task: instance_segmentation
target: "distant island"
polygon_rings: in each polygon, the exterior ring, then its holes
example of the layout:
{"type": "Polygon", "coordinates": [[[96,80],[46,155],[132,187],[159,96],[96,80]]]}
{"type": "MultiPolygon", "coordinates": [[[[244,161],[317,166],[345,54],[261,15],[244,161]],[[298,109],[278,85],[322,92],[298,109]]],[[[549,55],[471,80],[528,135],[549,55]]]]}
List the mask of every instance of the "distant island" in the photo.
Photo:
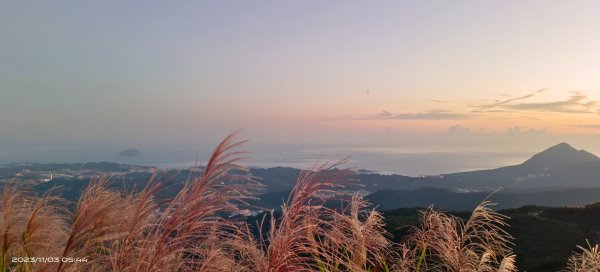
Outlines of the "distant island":
{"type": "Polygon", "coordinates": [[[128,149],[126,150],[120,151],[118,154],[118,156],[123,157],[136,157],[140,155],[140,151],[136,149],[128,149]]]}

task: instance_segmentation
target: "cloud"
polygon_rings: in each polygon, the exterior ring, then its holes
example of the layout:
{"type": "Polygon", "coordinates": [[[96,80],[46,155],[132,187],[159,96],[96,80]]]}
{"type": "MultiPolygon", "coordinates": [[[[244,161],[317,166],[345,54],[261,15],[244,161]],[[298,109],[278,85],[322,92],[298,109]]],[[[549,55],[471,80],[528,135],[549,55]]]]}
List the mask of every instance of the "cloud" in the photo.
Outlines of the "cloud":
{"type": "MultiPolygon", "coordinates": [[[[498,116],[490,117],[490,120],[516,120],[514,119],[523,120],[523,119],[530,120],[534,120],[538,121],[543,119],[530,115],[514,115],[509,113],[507,114],[500,115],[498,116]]],[[[507,111],[503,111],[501,112],[505,112],[507,111]]]]}
{"type": "Polygon", "coordinates": [[[580,93],[575,93],[568,98],[569,99],[559,101],[538,103],[523,103],[503,106],[506,108],[515,110],[536,111],[549,112],[572,113],[595,113],[598,101],[587,101],[587,96],[580,93]]]}
{"type": "Polygon", "coordinates": [[[456,125],[454,126],[450,126],[448,130],[448,134],[467,134],[471,133],[471,130],[468,128],[464,127],[460,125],[456,125]]]}
{"type": "Polygon", "coordinates": [[[442,110],[434,110],[425,112],[417,113],[403,113],[397,114],[393,113],[384,110],[379,113],[374,115],[366,116],[345,116],[333,118],[322,119],[322,121],[339,120],[461,120],[474,118],[479,115],[474,114],[458,113],[442,110]]]}
{"type": "Polygon", "coordinates": [[[571,125],[571,127],[586,128],[596,129],[600,129],[600,124],[587,124],[585,125],[571,125]]]}
{"type": "Polygon", "coordinates": [[[480,130],[471,130],[470,128],[463,126],[459,124],[459,125],[450,126],[448,129],[448,135],[465,135],[469,134],[476,135],[491,135],[495,134],[506,135],[518,135],[531,134],[529,135],[536,134],[548,134],[549,136],[548,128],[537,129],[521,126],[513,126],[507,127],[505,132],[500,132],[480,130]]]}
{"type": "MultiPolygon", "coordinates": [[[[596,113],[600,114],[600,101],[590,100],[587,95],[577,92],[571,92],[570,96],[563,100],[544,102],[535,102],[525,101],[537,96],[547,91],[547,89],[540,89],[522,96],[514,97],[505,97],[505,99],[498,99],[492,102],[478,102],[472,101],[470,107],[476,108],[466,112],[435,109],[421,112],[403,113],[395,113],[384,110],[376,114],[368,115],[345,115],[331,118],[321,119],[321,121],[342,120],[466,120],[475,118],[486,117],[488,114],[497,113],[489,116],[504,119],[522,119],[541,120],[536,116],[557,115],[568,113],[596,113]]],[[[440,103],[454,103],[454,101],[435,99],[431,102],[440,103]]]]}
{"type": "Polygon", "coordinates": [[[568,98],[564,100],[545,102],[515,103],[516,102],[533,97],[537,94],[546,91],[546,88],[524,96],[498,101],[492,104],[476,106],[478,109],[473,112],[486,112],[519,111],[555,113],[593,113],[597,112],[599,103],[598,101],[588,100],[587,96],[579,92],[575,92],[568,98]]]}
{"type": "Polygon", "coordinates": [[[426,112],[420,113],[407,113],[391,115],[384,116],[385,119],[390,119],[411,120],[450,120],[469,119],[474,117],[478,115],[471,114],[457,113],[448,111],[438,110],[426,112]]]}
{"type": "Polygon", "coordinates": [[[494,102],[496,103],[491,104],[476,106],[480,109],[477,111],[486,111],[488,110],[497,108],[508,104],[514,102],[530,98],[535,96],[536,94],[541,93],[546,91],[548,89],[541,89],[529,94],[520,97],[507,99],[499,101],[494,102]]]}
{"type": "Polygon", "coordinates": [[[521,134],[525,133],[532,134],[547,134],[547,128],[539,129],[530,128],[526,127],[518,126],[514,126],[512,127],[508,127],[506,131],[506,134],[521,134]]]}

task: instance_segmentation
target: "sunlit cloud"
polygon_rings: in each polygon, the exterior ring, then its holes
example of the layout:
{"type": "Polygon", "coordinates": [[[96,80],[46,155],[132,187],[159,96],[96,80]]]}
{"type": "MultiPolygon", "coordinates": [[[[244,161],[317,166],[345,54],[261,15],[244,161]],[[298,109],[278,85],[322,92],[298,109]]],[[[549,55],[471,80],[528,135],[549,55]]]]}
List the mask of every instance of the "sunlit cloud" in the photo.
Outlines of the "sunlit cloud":
{"type": "Polygon", "coordinates": [[[508,110],[513,111],[541,112],[562,113],[596,113],[598,110],[599,101],[589,100],[585,94],[575,92],[568,98],[564,100],[544,102],[513,103],[515,102],[531,98],[537,94],[546,90],[540,90],[533,93],[520,97],[503,100],[492,104],[477,106],[479,108],[474,112],[500,112],[508,110]]]}
{"type": "MultiPolygon", "coordinates": [[[[512,98],[494,102],[495,103],[478,106],[476,106],[480,109],[476,110],[477,111],[481,112],[482,111],[486,111],[497,108],[502,107],[511,103],[514,102],[534,97],[535,95],[546,91],[548,89],[541,89],[529,94],[520,97],[512,98]]],[[[501,96],[506,97],[506,94],[501,96]]]]}
{"type": "Polygon", "coordinates": [[[429,112],[419,113],[413,113],[393,114],[386,112],[382,114],[377,115],[376,118],[385,119],[391,119],[414,120],[451,120],[470,119],[475,117],[478,115],[472,114],[457,113],[448,111],[440,110],[434,110],[429,112]]]}
{"type": "Polygon", "coordinates": [[[537,117],[534,115],[516,115],[509,114],[505,115],[501,115],[489,117],[490,120],[513,120],[517,119],[524,120],[529,120],[538,121],[543,119],[538,117],[537,117]]]}
{"type": "Polygon", "coordinates": [[[459,120],[470,119],[478,116],[475,114],[463,113],[459,113],[443,110],[434,110],[425,112],[415,113],[402,113],[398,114],[383,110],[379,114],[360,116],[345,116],[332,118],[322,119],[322,121],[339,120],[459,120]]]}
{"type": "Polygon", "coordinates": [[[513,105],[507,105],[506,107],[510,109],[519,110],[545,111],[549,112],[572,113],[595,113],[596,106],[598,103],[598,101],[586,101],[588,97],[580,93],[576,93],[566,100],[560,101],[541,103],[524,103],[513,105]]]}
{"type": "Polygon", "coordinates": [[[587,124],[585,125],[571,125],[572,127],[585,128],[596,129],[600,129],[600,124],[587,124]]]}

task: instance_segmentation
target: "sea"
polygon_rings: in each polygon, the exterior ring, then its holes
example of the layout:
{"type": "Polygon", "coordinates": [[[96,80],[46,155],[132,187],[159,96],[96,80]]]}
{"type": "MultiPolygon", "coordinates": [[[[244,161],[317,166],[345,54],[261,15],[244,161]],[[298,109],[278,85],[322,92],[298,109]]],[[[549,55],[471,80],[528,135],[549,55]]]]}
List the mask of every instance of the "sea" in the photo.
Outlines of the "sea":
{"type": "MultiPolygon", "coordinates": [[[[326,162],[334,163],[345,159],[344,167],[378,172],[384,174],[396,174],[413,176],[426,175],[435,175],[485,169],[490,169],[522,163],[535,153],[530,151],[482,151],[449,147],[413,146],[408,147],[396,146],[369,146],[351,145],[327,146],[312,144],[258,144],[249,146],[252,151],[242,163],[250,167],[291,167],[303,169],[309,169],[326,162]]],[[[17,163],[21,162],[54,163],[108,162],[179,169],[205,164],[212,151],[211,147],[203,146],[195,148],[148,145],[144,146],[94,145],[0,145],[0,163],[17,163]],[[131,148],[139,149],[139,155],[132,157],[119,156],[119,152],[131,148]]]]}

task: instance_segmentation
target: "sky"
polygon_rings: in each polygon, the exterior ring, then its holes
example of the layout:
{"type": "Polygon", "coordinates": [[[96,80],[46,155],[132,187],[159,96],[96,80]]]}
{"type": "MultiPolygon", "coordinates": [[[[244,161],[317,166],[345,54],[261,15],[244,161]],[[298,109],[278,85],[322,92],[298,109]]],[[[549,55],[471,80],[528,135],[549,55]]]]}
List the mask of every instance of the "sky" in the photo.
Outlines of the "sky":
{"type": "Polygon", "coordinates": [[[35,160],[40,146],[52,146],[65,150],[140,147],[157,150],[205,150],[231,131],[243,129],[243,137],[253,140],[250,147],[276,158],[283,156],[283,152],[313,154],[322,152],[384,154],[388,157],[427,152],[489,152],[494,154],[517,153],[511,161],[563,140],[600,154],[600,39],[599,1],[311,1],[56,1],[1,1],[0,8],[0,151],[6,160],[24,158],[35,160]],[[28,148],[27,157],[14,155],[28,148]]]}

